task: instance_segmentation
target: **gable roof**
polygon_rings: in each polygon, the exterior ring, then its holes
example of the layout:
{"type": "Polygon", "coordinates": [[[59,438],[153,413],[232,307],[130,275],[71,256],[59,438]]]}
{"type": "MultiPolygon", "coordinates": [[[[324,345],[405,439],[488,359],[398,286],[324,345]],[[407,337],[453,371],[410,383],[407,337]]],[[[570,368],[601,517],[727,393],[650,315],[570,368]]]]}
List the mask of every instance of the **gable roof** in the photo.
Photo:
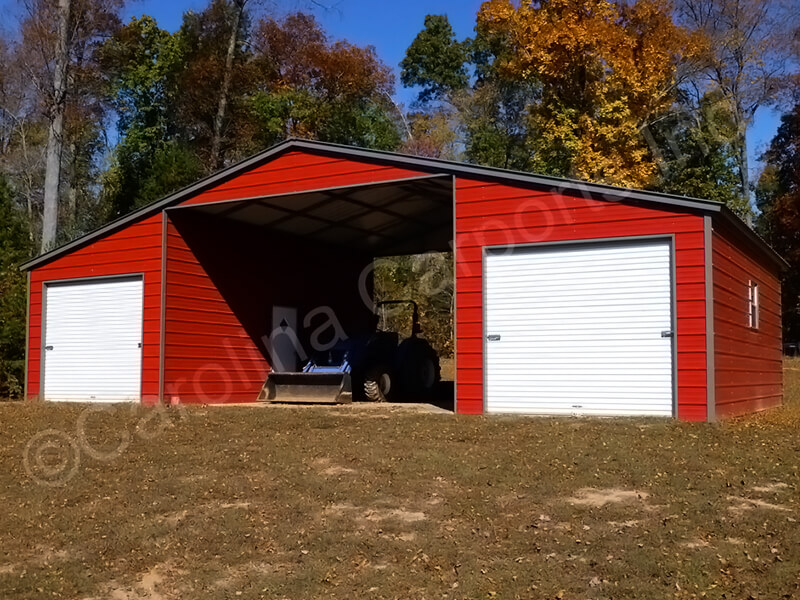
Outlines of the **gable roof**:
{"type": "Polygon", "coordinates": [[[410,155],[323,142],[291,138],[209,176],[70,242],[23,263],[20,269],[29,270],[47,263],[142,219],[152,216],[191,197],[291,151],[298,151],[386,164],[434,174],[451,175],[538,188],[547,188],[556,193],[568,193],[604,201],[627,201],[664,208],[670,207],[696,210],[708,215],[718,215],[753,242],[766,256],[782,268],[787,268],[787,263],[746,224],[724,204],[714,201],[535,174],[410,155]]]}

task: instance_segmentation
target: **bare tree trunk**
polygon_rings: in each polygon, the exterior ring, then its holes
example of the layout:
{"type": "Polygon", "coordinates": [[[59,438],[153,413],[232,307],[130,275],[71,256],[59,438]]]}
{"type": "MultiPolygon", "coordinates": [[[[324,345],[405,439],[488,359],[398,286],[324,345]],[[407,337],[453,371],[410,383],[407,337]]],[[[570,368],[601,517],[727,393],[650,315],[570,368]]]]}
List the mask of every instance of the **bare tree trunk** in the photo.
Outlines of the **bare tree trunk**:
{"type": "Polygon", "coordinates": [[[68,170],[65,180],[66,188],[64,196],[67,200],[67,211],[68,221],[67,225],[70,237],[75,236],[77,229],[78,216],[77,195],[78,197],[77,189],[75,185],[77,170],[77,164],[76,154],[77,150],[75,141],[70,141],[68,157],[70,167],[68,170]]]}
{"type": "Polygon", "coordinates": [[[61,174],[61,158],[63,147],[64,116],[66,103],[69,25],[71,5],[69,0],[58,0],[58,36],[56,49],[52,99],[49,116],[48,139],[46,149],[46,165],[43,200],[43,213],[41,247],[42,253],[50,249],[56,241],[57,232],[59,183],[61,174]]]}
{"type": "Polygon", "coordinates": [[[222,165],[221,147],[222,141],[222,130],[227,108],[228,96],[232,77],[233,65],[240,24],[243,14],[245,5],[247,0],[234,0],[235,11],[228,45],[221,89],[218,103],[217,112],[214,118],[211,157],[212,168],[219,169],[222,165]]]}
{"type": "Polygon", "coordinates": [[[747,122],[739,115],[736,116],[737,132],[737,160],[740,173],[739,175],[742,197],[749,201],[750,197],[749,162],[747,148],[747,122]]]}

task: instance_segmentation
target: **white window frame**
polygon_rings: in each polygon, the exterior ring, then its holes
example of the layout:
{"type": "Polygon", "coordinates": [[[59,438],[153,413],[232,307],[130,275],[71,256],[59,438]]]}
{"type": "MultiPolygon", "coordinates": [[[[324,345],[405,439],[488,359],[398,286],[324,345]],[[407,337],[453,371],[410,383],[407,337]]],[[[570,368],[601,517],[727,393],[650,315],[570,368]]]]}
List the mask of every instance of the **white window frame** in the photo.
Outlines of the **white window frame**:
{"type": "Polygon", "coordinates": [[[748,315],[749,327],[754,330],[758,330],[760,323],[760,305],[759,288],[758,283],[752,280],[748,280],[748,315]]]}

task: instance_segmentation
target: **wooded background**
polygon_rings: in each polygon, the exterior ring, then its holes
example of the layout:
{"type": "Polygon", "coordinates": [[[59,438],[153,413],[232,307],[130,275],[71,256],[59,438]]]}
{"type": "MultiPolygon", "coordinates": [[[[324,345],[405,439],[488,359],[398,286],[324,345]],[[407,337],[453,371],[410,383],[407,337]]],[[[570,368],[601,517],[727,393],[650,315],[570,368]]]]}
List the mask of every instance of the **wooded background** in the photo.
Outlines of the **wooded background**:
{"type": "MultiPolygon", "coordinates": [[[[217,170],[291,136],[375,148],[706,198],[727,203],[792,264],[783,286],[785,340],[800,340],[800,57],[799,0],[557,0],[485,2],[476,15],[473,38],[457,39],[445,15],[428,15],[399,67],[400,83],[415,90],[418,98],[407,107],[394,102],[395,76],[374,49],[329,38],[309,10],[327,10],[322,2],[279,7],[254,0],[211,0],[201,12],[186,12],[178,31],[165,31],[148,15],[121,22],[125,0],[23,0],[23,17],[0,34],[0,315],[0,397],[17,397],[22,391],[25,327],[25,277],[18,269],[19,262],[83,234],[217,170]],[[747,140],[757,111],[767,108],[783,111],[782,125],[761,160],[760,172],[748,163],[747,140]]],[[[419,298],[428,334],[441,353],[451,352],[452,259],[445,254],[380,261],[376,268],[379,294],[419,298]]]]}

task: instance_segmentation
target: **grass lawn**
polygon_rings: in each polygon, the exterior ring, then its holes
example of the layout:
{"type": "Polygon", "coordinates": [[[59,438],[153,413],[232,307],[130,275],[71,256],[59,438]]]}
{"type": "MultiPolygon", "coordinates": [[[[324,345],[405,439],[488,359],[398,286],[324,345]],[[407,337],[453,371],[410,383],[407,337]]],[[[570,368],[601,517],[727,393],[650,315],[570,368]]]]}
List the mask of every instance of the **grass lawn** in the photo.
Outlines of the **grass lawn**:
{"type": "Polygon", "coordinates": [[[255,598],[465,598],[640,598],[791,598],[800,594],[800,362],[787,364],[787,405],[777,411],[717,425],[679,423],[669,420],[602,420],[463,417],[415,412],[394,407],[197,408],[156,412],[136,406],[95,412],[76,405],[0,404],[0,490],[0,598],[137,600],[255,598]]]}

